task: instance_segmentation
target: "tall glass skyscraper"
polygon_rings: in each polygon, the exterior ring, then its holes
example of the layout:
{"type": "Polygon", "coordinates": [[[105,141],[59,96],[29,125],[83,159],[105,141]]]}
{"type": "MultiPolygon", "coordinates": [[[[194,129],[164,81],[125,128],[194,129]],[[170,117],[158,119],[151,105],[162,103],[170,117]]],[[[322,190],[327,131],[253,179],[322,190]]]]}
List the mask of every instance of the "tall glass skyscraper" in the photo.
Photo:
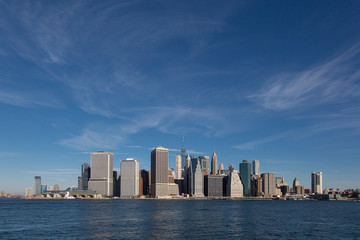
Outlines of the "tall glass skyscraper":
{"type": "Polygon", "coordinates": [[[255,176],[259,176],[258,177],[260,176],[259,161],[260,160],[253,160],[252,163],[253,170],[252,174],[255,176]]]}
{"type": "Polygon", "coordinates": [[[322,188],[322,172],[312,172],[311,177],[311,183],[312,193],[318,194],[322,194],[323,193],[322,188]]]}
{"type": "Polygon", "coordinates": [[[181,169],[184,170],[185,163],[186,157],[186,149],[184,147],[184,136],[182,142],[181,155],[180,153],[181,157],[181,169]]]}
{"type": "Polygon", "coordinates": [[[250,196],[251,194],[251,165],[247,160],[243,160],[242,164],[241,162],[239,167],[240,171],[240,178],[242,182],[244,190],[243,193],[246,196],[250,196]]]}
{"type": "Polygon", "coordinates": [[[81,190],[88,190],[88,182],[90,178],[90,167],[88,163],[84,163],[82,164],[81,175],[81,190]]]}
{"type": "Polygon", "coordinates": [[[33,194],[36,195],[40,195],[41,193],[41,176],[35,176],[34,181],[34,189],[33,194]]]}

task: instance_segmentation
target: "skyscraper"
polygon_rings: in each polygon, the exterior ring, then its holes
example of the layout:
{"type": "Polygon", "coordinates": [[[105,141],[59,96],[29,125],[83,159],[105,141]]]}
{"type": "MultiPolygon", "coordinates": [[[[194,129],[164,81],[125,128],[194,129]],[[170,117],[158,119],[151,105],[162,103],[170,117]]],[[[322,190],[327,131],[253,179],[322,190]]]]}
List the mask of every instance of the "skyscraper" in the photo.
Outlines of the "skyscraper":
{"type": "Polygon", "coordinates": [[[200,161],[197,158],[196,165],[196,166],[193,173],[193,189],[192,196],[197,197],[204,197],[204,178],[202,169],[200,161]]]}
{"type": "Polygon", "coordinates": [[[263,182],[263,192],[265,195],[269,195],[271,196],[276,194],[276,178],[275,174],[271,173],[263,173],[261,175],[263,182]]]}
{"type": "Polygon", "coordinates": [[[139,195],[139,163],[138,161],[133,159],[134,158],[128,158],[125,160],[121,160],[120,179],[120,185],[121,183],[120,192],[120,197],[125,198],[134,197],[138,195],[139,195]]]}
{"type": "Polygon", "coordinates": [[[117,171],[113,171],[113,196],[116,197],[120,197],[120,177],[118,175],[117,171]]]}
{"type": "Polygon", "coordinates": [[[150,175],[149,171],[147,171],[144,169],[142,169],[140,175],[141,173],[141,177],[143,181],[143,191],[142,189],[143,195],[150,195],[150,175]]]}
{"type": "Polygon", "coordinates": [[[204,175],[208,175],[209,173],[209,166],[210,168],[209,164],[210,166],[209,161],[209,156],[199,156],[198,159],[200,162],[202,170],[204,174],[204,175]]]}
{"type": "Polygon", "coordinates": [[[34,180],[34,184],[33,193],[35,195],[40,195],[41,193],[41,176],[35,176],[34,180]]]}
{"type": "Polygon", "coordinates": [[[227,193],[229,197],[243,197],[243,185],[238,173],[236,170],[231,169],[227,179],[227,193]]]}
{"type": "Polygon", "coordinates": [[[81,176],[78,176],[78,190],[82,190],[82,183],[81,176]]]}
{"type": "Polygon", "coordinates": [[[88,183],[88,189],[94,191],[103,196],[112,197],[113,195],[113,153],[103,151],[99,151],[95,153],[91,153],[91,170],[90,179],[88,183]]]}
{"type": "Polygon", "coordinates": [[[300,186],[299,180],[295,177],[295,179],[293,181],[293,191],[295,191],[296,187],[299,186],[300,186]]]}
{"type": "Polygon", "coordinates": [[[153,198],[168,196],[168,149],[167,149],[163,147],[156,147],[151,153],[151,194],[153,198]]]}
{"type": "Polygon", "coordinates": [[[311,177],[311,185],[312,193],[318,194],[322,194],[322,172],[312,172],[311,177]]]}
{"type": "Polygon", "coordinates": [[[184,136],[182,140],[181,156],[181,168],[183,171],[184,167],[186,158],[186,149],[184,147],[184,136]]]}
{"type": "Polygon", "coordinates": [[[211,174],[216,175],[218,173],[218,169],[217,156],[214,150],[211,161],[211,174]]]}
{"type": "Polygon", "coordinates": [[[254,160],[252,161],[253,167],[253,173],[251,173],[255,176],[261,177],[260,176],[259,161],[260,160],[254,160]]]}
{"type": "Polygon", "coordinates": [[[88,163],[84,163],[82,164],[81,175],[81,190],[88,190],[88,182],[90,178],[90,167],[88,163]]]}
{"type": "Polygon", "coordinates": [[[45,193],[46,190],[47,192],[47,185],[45,184],[41,184],[41,194],[45,193]]]}
{"type": "Polygon", "coordinates": [[[180,179],[181,177],[181,172],[183,171],[181,171],[184,166],[180,165],[182,164],[181,157],[181,155],[177,154],[176,156],[175,167],[175,179],[180,179]]]}
{"type": "Polygon", "coordinates": [[[183,175],[184,177],[184,185],[183,190],[185,194],[191,194],[192,192],[192,173],[191,160],[189,154],[185,162],[185,166],[183,175]]]}
{"type": "Polygon", "coordinates": [[[240,173],[240,177],[243,185],[244,190],[243,193],[245,196],[250,196],[251,194],[251,165],[247,160],[243,160],[243,162],[239,164],[240,173]]]}

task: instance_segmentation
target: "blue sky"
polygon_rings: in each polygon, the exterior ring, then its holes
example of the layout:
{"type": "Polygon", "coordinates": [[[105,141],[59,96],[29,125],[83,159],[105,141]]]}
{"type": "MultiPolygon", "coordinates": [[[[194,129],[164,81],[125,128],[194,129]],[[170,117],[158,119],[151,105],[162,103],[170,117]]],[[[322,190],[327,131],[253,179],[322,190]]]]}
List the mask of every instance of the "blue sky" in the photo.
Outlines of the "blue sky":
{"type": "Polygon", "coordinates": [[[360,144],[360,20],[358,1],[195,1],[104,1],[0,1],[0,188],[6,192],[23,193],[26,187],[32,187],[34,175],[41,175],[43,183],[50,185],[57,183],[63,188],[77,184],[81,163],[90,161],[89,153],[102,149],[114,152],[114,168],[119,171],[121,158],[132,157],[140,161],[140,168],[150,169],[150,150],[159,145],[169,148],[169,166],[174,167],[175,157],[182,144],[182,136],[185,136],[185,147],[195,155],[210,155],[215,147],[220,163],[235,165],[236,169],[242,160],[260,159],[260,172],[273,172],[290,183],[296,176],[305,187],[310,188],[310,175],[312,171],[323,171],[323,187],[360,188],[359,162],[360,144]]]}

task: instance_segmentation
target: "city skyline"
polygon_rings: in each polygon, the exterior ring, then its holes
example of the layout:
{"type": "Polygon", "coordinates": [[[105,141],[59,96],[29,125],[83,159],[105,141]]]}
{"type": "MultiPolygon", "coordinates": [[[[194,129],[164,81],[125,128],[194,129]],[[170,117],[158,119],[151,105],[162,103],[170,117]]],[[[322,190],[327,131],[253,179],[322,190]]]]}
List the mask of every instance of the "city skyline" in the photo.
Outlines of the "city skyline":
{"type": "Polygon", "coordinates": [[[359,163],[360,122],[360,77],[358,67],[360,59],[360,18],[358,11],[360,3],[356,1],[341,3],[334,1],[300,2],[207,1],[174,3],[164,1],[152,2],[144,1],[116,2],[79,1],[75,3],[30,1],[26,4],[14,1],[0,1],[0,132],[0,189],[6,192],[23,194],[25,188],[33,188],[35,176],[41,176],[42,182],[50,185],[77,186],[77,177],[81,175],[81,163],[90,163],[89,153],[104,150],[114,153],[113,167],[119,173],[120,161],[130,157],[139,160],[140,169],[151,169],[150,152],[157,146],[167,147],[169,154],[169,167],[175,169],[175,158],[184,146],[189,154],[211,156],[215,149],[218,166],[223,163],[226,170],[231,163],[237,168],[243,160],[260,160],[260,171],[281,176],[289,183],[296,177],[305,188],[311,188],[310,172],[322,172],[323,188],[360,188],[359,163]]]}

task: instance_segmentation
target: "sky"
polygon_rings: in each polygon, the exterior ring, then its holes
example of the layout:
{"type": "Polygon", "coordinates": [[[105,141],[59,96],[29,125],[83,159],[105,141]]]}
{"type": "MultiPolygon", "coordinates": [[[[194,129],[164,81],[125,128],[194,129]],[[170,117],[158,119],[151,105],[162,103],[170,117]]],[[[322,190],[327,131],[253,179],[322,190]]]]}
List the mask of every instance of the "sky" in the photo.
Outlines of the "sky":
{"type": "Polygon", "coordinates": [[[58,183],[62,189],[76,184],[83,161],[90,163],[90,153],[101,149],[114,153],[114,169],[120,171],[120,160],[130,157],[139,160],[140,168],[150,170],[150,151],[157,146],[169,148],[169,167],[175,167],[175,156],[179,153],[184,135],[186,149],[193,155],[210,155],[215,149],[220,163],[227,167],[232,163],[237,170],[242,160],[260,160],[260,172],[271,172],[284,178],[289,185],[296,176],[305,188],[310,188],[311,171],[323,171],[323,188],[360,188],[360,73],[360,1],[135,1],[0,1],[0,189],[6,192],[24,194],[26,188],[33,187],[34,176],[41,175],[43,184],[50,186],[58,183]]]}

